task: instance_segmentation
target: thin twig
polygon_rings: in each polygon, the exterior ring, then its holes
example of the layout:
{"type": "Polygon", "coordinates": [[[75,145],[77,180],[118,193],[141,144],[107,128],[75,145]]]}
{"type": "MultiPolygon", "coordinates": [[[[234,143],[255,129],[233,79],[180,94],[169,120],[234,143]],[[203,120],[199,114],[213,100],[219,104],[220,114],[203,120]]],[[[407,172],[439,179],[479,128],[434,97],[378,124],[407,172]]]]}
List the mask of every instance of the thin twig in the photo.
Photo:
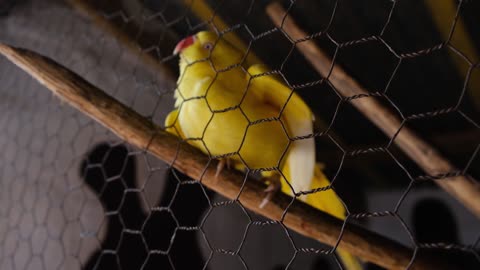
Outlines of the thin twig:
{"type": "MultiPolygon", "coordinates": [[[[240,190],[239,202],[247,208],[273,220],[280,220],[289,228],[301,234],[332,246],[336,245],[341,234],[341,240],[338,247],[343,249],[365,260],[390,269],[405,269],[412,260],[413,251],[393,241],[355,225],[349,224],[342,229],[343,221],[335,218],[308,205],[296,200],[292,203],[292,198],[282,193],[277,194],[264,208],[258,208],[264,196],[265,185],[248,177],[237,171],[225,169],[215,178],[218,161],[212,160],[197,149],[183,142],[178,138],[163,131],[150,121],[124,105],[69,70],[50,59],[33,52],[0,44],[0,52],[13,62],[32,76],[66,102],[103,125],[116,134],[117,136],[135,146],[146,150],[194,179],[199,179],[204,185],[228,198],[233,199],[237,198],[240,190]]],[[[435,258],[425,257],[418,254],[411,269],[454,269],[441,258],[435,258]]]]}
{"type": "MultiPolygon", "coordinates": [[[[401,120],[390,110],[379,102],[373,95],[367,98],[352,99],[350,102],[373,123],[378,127],[390,138],[395,136],[394,143],[400,148],[427,173],[434,176],[436,175],[459,171],[431,145],[422,139],[411,129],[403,125],[401,120]]],[[[327,77],[339,93],[348,98],[349,97],[361,95],[369,95],[369,92],[347,73],[337,64],[332,67],[332,59],[318,47],[312,39],[306,41],[297,43],[297,47],[311,64],[322,76],[327,77]]],[[[480,184],[473,179],[463,175],[443,179],[435,182],[446,191],[462,203],[473,213],[480,218],[480,184]]],[[[309,35],[298,27],[291,16],[287,17],[287,13],[279,3],[273,3],[267,6],[266,10],[272,21],[293,39],[298,40],[305,38],[309,35]]]]}

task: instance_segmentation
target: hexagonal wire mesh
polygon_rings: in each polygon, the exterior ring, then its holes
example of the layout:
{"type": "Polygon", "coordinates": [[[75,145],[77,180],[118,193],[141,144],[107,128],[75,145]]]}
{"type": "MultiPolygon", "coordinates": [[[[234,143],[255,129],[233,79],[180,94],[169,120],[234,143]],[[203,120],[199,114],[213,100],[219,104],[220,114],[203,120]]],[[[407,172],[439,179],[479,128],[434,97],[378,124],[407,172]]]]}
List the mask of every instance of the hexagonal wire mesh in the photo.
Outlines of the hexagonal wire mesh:
{"type": "MultiPolygon", "coordinates": [[[[245,77],[249,63],[261,60],[310,106],[318,123],[314,133],[296,137],[282,130],[287,145],[297,141],[315,139],[317,158],[349,213],[348,222],[360,225],[412,248],[412,255],[429,252],[450,256],[465,268],[475,269],[480,264],[478,220],[460,204],[433,184],[454,173],[479,178],[479,73],[480,28],[476,27],[480,5],[477,1],[400,1],[380,0],[369,2],[337,0],[284,2],[289,15],[311,35],[294,40],[282,29],[277,28],[264,13],[268,1],[117,1],[69,1],[91,5],[90,14],[81,15],[62,1],[36,1],[0,1],[0,7],[15,7],[0,18],[0,41],[34,50],[55,59],[162,127],[167,113],[173,109],[175,84],[168,72],[161,73],[136,52],[140,51],[172,70],[172,74],[178,73],[178,58],[170,54],[178,40],[205,29],[215,29],[244,51],[244,62],[215,71],[217,79],[237,68],[245,77]],[[439,175],[426,175],[394,142],[406,127],[412,128],[449,158],[459,170],[439,175]],[[317,44],[370,92],[365,95],[343,97],[328,76],[319,75],[298,49],[310,39],[317,44]],[[401,117],[403,123],[392,138],[386,136],[353,106],[360,99],[376,99],[401,117]],[[101,28],[96,14],[114,27],[101,28]],[[124,33],[123,39],[112,35],[112,30],[124,33]]],[[[239,201],[223,198],[141,149],[134,148],[86,116],[63,103],[18,68],[1,58],[0,91],[0,176],[0,269],[343,269],[342,265],[330,247],[297,234],[279,221],[271,221],[248,210],[239,201]]],[[[236,136],[243,140],[250,129],[276,121],[283,125],[283,117],[252,119],[243,111],[246,128],[239,134],[221,134],[219,143],[228,136],[236,136]]],[[[209,107],[211,114],[207,127],[223,114],[242,109],[239,101],[220,108],[209,107]]],[[[209,102],[207,94],[180,98],[180,112],[188,102],[209,102]]],[[[205,131],[183,138],[206,146],[205,131]]],[[[254,175],[267,168],[282,172],[282,167],[247,168],[244,175],[254,175]]],[[[241,157],[242,151],[213,152],[216,157],[226,154],[241,157]]],[[[330,188],[319,186],[312,193],[321,193],[330,188]]],[[[245,84],[242,90],[248,94],[251,90],[245,84]]],[[[377,269],[367,263],[364,268],[377,269]]],[[[296,199],[306,196],[300,192],[296,199]]]]}

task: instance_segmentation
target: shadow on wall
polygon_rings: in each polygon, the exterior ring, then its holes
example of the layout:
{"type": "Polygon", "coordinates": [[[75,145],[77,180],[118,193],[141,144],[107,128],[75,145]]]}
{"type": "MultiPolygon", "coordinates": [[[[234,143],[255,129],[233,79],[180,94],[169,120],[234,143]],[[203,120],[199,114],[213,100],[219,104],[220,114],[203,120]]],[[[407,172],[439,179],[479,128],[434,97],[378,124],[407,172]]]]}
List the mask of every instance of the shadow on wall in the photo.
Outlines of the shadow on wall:
{"type": "MultiPolygon", "coordinates": [[[[204,258],[202,258],[195,234],[187,235],[183,234],[175,236],[173,246],[171,240],[177,226],[169,211],[152,211],[148,215],[142,210],[140,200],[140,192],[135,185],[135,180],[137,167],[134,158],[128,155],[128,149],[122,145],[111,146],[107,144],[99,144],[90,152],[82,163],[80,173],[86,184],[96,193],[104,208],[107,226],[105,239],[99,239],[100,243],[99,249],[93,253],[83,269],[173,269],[171,260],[181,259],[194,269],[201,269],[204,264],[204,258]],[[169,257],[161,254],[163,252],[148,252],[152,250],[165,251],[170,248],[169,257]]],[[[175,205],[178,209],[186,210],[190,213],[189,218],[196,221],[209,206],[201,203],[187,203],[194,201],[200,202],[204,201],[196,197],[196,193],[192,192],[190,200],[182,202],[189,205],[175,205]]],[[[168,205],[176,191],[178,179],[187,179],[170,170],[167,180],[167,185],[157,205],[168,205]]],[[[180,265],[176,264],[175,269],[185,269],[180,265]]]]}
{"type": "MultiPolygon", "coordinates": [[[[455,243],[460,243],[458,232],[458,227],[453,214],[448,206],[440,200],[431,198],[427,198],[418,201],[415,205],[412,216],[412,225],[414,236],[418,244],[422,244],[455,243]]],[[[420,248],[417,254],[436,256],[449,257],[460,265],[460,269],[479,269],[478,262],[473,254],[450,248],[420,248]]],[[[384,268],[371,264],[366,269],[371,270],[384,269],[384,268]]]]}
{"type": "MultiPolygon", "coordinates": [[[[458,227],[453,214],[447,205],[439,200],[435,199],[423,199],[417,203],[413,213],[413,226],[416,239],[418,243],[434,244],[441,243],[459,243],[458,227]]],[[[424,253],[438,256],[449,257],[460,265],[461,269],[479,269],[480,266],[477,260],[473,254],[453,248],[428,249],[424,248],[419,250],[419,253],[424,253]]]]}

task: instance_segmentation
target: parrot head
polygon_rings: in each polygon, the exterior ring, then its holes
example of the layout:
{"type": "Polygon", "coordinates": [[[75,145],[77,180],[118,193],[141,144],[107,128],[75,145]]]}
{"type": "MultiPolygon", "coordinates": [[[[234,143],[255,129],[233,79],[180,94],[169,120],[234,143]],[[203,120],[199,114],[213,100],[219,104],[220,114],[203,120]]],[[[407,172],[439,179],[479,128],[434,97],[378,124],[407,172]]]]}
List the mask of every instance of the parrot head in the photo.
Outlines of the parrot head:
{"type": "MultiPolygon", "coordinates": [[[[216,69],[220,69],[240,63],[243,57],[242,53],[223,38],[218,36],[216,33],[208,31],[201,31],[196,34],[183,39],[176,46],[173,53],[175,55],[180,55],[180,64],[187,64],[208,59],[214,65],[216,69]]],[[[202,62],[207,63],[207,60],[202,62]]]]}

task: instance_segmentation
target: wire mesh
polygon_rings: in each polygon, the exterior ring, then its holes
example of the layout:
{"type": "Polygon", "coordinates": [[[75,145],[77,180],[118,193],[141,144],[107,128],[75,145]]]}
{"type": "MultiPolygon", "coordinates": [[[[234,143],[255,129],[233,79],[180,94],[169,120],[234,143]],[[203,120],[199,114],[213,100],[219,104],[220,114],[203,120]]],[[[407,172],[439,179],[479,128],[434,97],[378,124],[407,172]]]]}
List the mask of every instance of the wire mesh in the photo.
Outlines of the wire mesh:
{"type": "MultiPolygon", "coordinates": [[[[242,141],[256,126],[278,124],[276,136],[284,136],[286,148],[281,151],[278,163],[288,155],[288,150],[294,142],[314,138],[317,158],[332,184],[307,190],[295,190],[293,201],[334,189],[349,213],[343,225],[356,224],[400,242],[412,249],[411,267],[419,254],[430,253],[449,257],[464,269],[475,269],[480,265],[478,219],[434,183],[459,175],[479,179],[479,70],[480,28],[476,27],[480,5],[477,1],[401,1],[379,0],[366,2],[339,0],[282,2],[288,14],[283,20],[294,19],[310,34],[297,40],[270,21],[264,10],[271,1],[69,1],[72,5],[61,1],[0,1],[0,34],[0,42],[31,49],[55,59],[163,128],[166,116],[174,107],[174,92],[184,78],[178,76],[178,58],[171,53],[178,41],[201,30],[211,29],[243,51],[242,62],[215,68],[215,81],[235,70],[247,76],[250,64],[262,60],[272,71],[253,76],[252,81],[275,75],[296,94],[302,97],[315,114],[316,125],[313,133],[292,137],[282,116],[253,119],[241,107],[241,101],[218,108],[208,107],[211,114],[203,120],[204,129],[198,134],[183,137],[185,141],[203,148],[210,158],[237,158],[246,167],[243,174],[259,178],[262,172],[273,171],[287,178],[279,165],[252,167],[239,150],[212,153],[205,139],[206,129],[223,114],[238,110],[246,122],[242,134],[235,134],[242,141]],[[328,76],[319,75],[299,51],[299,47],[311,40],[368,90],[367,94],[343,96],[328,76]],[[396,140],[406,128],[411,128],[431,143],[459,169],[427,174],[396,145],[396,140]],[[376,99],[401,119],[401,125],[392,137],[387,136],[353,106],[362,99],[376,99]],[[89,12],[80,13],[75,10],[79,2],[90,5],[89,12]],[[438,7],[450,7],[450,13],[439,13],[438,7]]],[[[132,147],[99,124],[62,102],[4,58],[0,58],[0,173],[0,269],[345,269],[332,247],[297,234],[280,220],[270,220],[247,209],[240,201],[242,189],[232,201],[202,186],[201,179],[192,179],[142,149],[132,147]]],[[[206,95],[180,96],[179,111],[188,103],[208,101],[208,86],[206,95]]],[[[253,91],[246,80],[242,90],[247,95],[253,91]]],[[[279,110],[279,116],[286,110],[287,100],[279,110]]],[[[212,61],[208,57],[189,65],[212,61]]],[[[365,263],[365,269],[378,269],[372,264],[365,263]]]]}

